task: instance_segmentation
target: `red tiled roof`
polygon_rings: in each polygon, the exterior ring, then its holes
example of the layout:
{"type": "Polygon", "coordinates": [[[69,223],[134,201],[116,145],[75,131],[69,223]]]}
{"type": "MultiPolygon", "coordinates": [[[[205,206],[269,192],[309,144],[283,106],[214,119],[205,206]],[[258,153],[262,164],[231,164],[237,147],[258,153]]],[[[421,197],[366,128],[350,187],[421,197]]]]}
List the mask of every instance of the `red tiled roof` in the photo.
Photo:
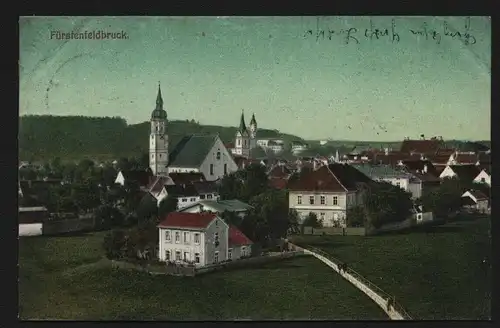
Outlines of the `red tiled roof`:
{"type": "Polygon", "coordinates": [[[446,167],[446,165],[434,165],[434,166],[436,173],[436,174],[440,175],[446,167]]]}
{"type": "Polygon", "coordinates": [[[480,172],[479,168],[475,165],[451,165],[453,166],[449,166],[457,176],[458,178],[459,179],[464,181],[469,182],[473,181],[479,174],[480,172]]]}
{"type": "Polygon", "coordinates": [[[438,139],[432,139],[428,140],[404,140],[401,146],[400,151],[404,153],[411,153],[430,154],[434,154],[438,151],[442,144],[442,141],[438,139]]]}
{"type": "Polygon", "coordinates": [[[230,225],[229,229],[229,233],[228,242],[229,246],[237,246],[250,245],[254,243],[245,235],[238,229],[234,226],[230,225]]]}
{"type": "Polygon", "coordinates": [[[155,177],[152,181],[147,188],[149,191],[151,193],[156,195],[156,194],[160,193],[164,186],[167,182],[168,181],[168,177],[155,177]]]}
{"type": "Polygon", "coordinates": [[[292,172],[285,166],[283,165],[276,165],[268,172],[268,176],[270,177],[279,178],[285,178],[289,177],[292,172]]]}
{"type": "Polygon", "coordinates": [[[167,217],[162,220],[157,227],[160,228],[168,228],[175,227],[189,229],[204,229],[218,216],[214,213],[198,213],[176,212],[172,212],[167,215],[167,217]]]}
{"type": "Polygon", "coordinates": [[[439,149],[436,153],[436,155],[439,155],[448,156],[448,157],[455,153],[455,150],[453,149],[439,149]]]}
{"type": "Polygon", "coordinates": [[[286,189],[288,181],[288,180],[284,178],[274,177],[270,177],[269,180],[269,185],[273,188],[280,190],[286,189]]]}
{"type": "Polygon", "coordinates": [[[303,175],[301,175],[299,179],[289,183],[289,189],[296,191],[316,191],[339,192],[344,192],[357,189],[357,183],[371,181],[369,178],[357,170],[353,166],[342,164],[331,164],[323,166],[315,171],[309,172],[303,175]]]}
{"type": "Polygon", "coordinates": [[[476,199],[477,200],[487,200],[488,198],[484,193],[478,190],[469,190],[470,194],[472,194],[476,199]]]}
{"type": "Polygon", "coordinates": [[[455,158],[456,163],[461,164],[474,164],[478,162],[478,156],[475,154],[460,154],[460,153],[456,155],[455,158]]]}
{"type": "Polygon", "coordinates": [[[428,160],[432,162],[431,163],[435,165],[438,164],[446,165],[447,164],[449,160],[451,155],[447,155],[446,154],[442,155],[427,155],[428,160]]]}

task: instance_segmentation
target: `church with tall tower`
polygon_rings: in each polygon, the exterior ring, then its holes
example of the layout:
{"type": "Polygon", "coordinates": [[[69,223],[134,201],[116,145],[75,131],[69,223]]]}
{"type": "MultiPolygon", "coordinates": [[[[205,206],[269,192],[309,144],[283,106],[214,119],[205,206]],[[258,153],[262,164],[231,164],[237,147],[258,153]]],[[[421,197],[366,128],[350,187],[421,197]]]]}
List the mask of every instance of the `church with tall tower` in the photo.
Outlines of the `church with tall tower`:
{"type": "Polygon", "coordinates": [[[240,119],[240,124],[238,129],[236,133],[235,142],[233,152],[236,155],[238,155],[249,158],[250,154],[250,150],[257,147],[256,139],[257,133],[257,124],[254,113],[252,117],[249,128],[245,125],[244,112],[242,112],[240,119]]]}
{"type": "Polygon", "coordinates": [[[168,176],[169,154],[168,146],[169,148],[167,129],[167,113],[163,107],[163,101],[161,93],[160,85],[159,83],[156,102],[156,106],[151,115],[149,150],[149,162],[152,173],[156,176],[168,176]]]}

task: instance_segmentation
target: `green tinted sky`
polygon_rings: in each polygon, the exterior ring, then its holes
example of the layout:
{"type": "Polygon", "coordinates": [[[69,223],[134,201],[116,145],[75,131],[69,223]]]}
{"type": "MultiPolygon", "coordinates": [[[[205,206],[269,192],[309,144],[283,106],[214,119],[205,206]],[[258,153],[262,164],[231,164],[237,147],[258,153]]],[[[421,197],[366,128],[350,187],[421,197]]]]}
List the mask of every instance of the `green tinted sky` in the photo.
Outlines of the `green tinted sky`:
{"type": "Polygon", "coordinates": [[[464,39],[444,35],[446,27],[452,33],[465,31],[466,17],[394,17],[395,32],[400,36],[400,43],[392,43],[391,17],[372,17],[373,28],[388,29],[390,35],[371,40],[365,36],[365,29],[370,28],[370,17],[263,17],[217,17],[158,18],[150,17],[86,18],[38,17],[20,18],[20,114],[122,116],[131,124],[147,120],[155,104],[157,82],[161,82],[166,109],[170,119],[195,119],[204,124],[237,125],[242,108],[247,114],[247,121],[254,112],[260,126],[296,134],[306,138],[326,138],[360,140],[399,140],[406,136],[417,137],[421,134],[463,139],[490,139],[490,106],[491,20],[484,17],[471,17],[469,34],[476,38],[476,44],[465,45],[464,39]],[[124,31],[129,37],[124,40],[51,40],[51,31],[69,32],[73,30],[86,31],[102,30],[107,32],[124,31]],[[316,40],[316,30],[335,30],[330,41],[326,32],[325,39],[316,40]],[[410,30],[423,30],[423,24],[427,24],[427,36],[415,36],[410,30]],[[346,44],[345,30],[352,29],[350,42],[346,44]],[[435,30],[440,41],[434,40],[430,30],[435,30]],[[313,36],[304,36],[308,29],[313,30],[313,36]]]}

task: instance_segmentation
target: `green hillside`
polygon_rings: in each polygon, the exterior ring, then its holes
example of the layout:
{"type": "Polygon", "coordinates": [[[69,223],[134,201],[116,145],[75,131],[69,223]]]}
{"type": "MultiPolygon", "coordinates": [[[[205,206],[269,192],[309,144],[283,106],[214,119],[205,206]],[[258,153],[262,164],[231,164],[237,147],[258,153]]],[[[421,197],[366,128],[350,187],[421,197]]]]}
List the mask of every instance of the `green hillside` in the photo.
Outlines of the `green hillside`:
{"type": "MultiPolygon", "coordinates": [[[[24,160],[48,159],[55,157],[60,157],[64,159],[78,159],[84,157],[93,157],[103,159],[125,156],[136,156],[147,151],[147,139],[150,130],[149,121],[138,124],[128,125],[125,119],[118,117],[53,116],[49,115],[29,115],[20,117],[19,142],[19,159],[24,160]]],[[[233,142],[237,127],[202,125],[192,120],[184,121],[170,121],[168,127],[170,142],[173,146],[184,136],[192,134],[218,134],[224,142],[233,142]]],[[[258,138],[282,138],[288,141],[295,140],[303,140],[299,137],[281,133],[276,130],[258,129],[258,138]]]]}

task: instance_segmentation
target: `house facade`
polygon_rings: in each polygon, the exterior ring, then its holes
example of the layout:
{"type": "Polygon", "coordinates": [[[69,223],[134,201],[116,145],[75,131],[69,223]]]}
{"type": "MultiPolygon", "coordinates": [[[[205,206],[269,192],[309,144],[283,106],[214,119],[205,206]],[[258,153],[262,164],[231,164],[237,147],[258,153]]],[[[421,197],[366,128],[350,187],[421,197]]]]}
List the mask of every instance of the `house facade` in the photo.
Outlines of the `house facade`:
{"type": "Polygon", "coordinates": [[[203,266],[225,261],[228,259],[229,240],[229,227],[220,217],[213,213],[188,213],[172,212],[158,224],[159,242],[159,261],[171,261],[179,263],[192,263],[196,266],[203,266]]]}
{"type": "Polygon", "coordinates": [[[451,178],[457,178],[462,181],[468,183],[474,181],[476,177],[480,174],[479,168],[474,164],[470,165],[448,165],[441,173],[439,177],[440,179],[451,178]]]}
{"type": "Polygon", "coordinates": [[[289,208],[297,211],[302,222],[311,212],[316,214],[318,219],[322,221],[323,226],[328,227],[345,227],[347,223],[347,210],[353,206],[362,205],[363,195],[363,190],[359,184],[366,183],[371,181],[368,177],[351,166],[344,164],[330,164],[322,167],[315,171],[309,172],[301,176],[299,179],[289,183],[289,208]]]}
{"type": "MultiPolygon", "coordinates": [[[[371,165],[367,163],[365,164],[352,164],[352,166],[375,181],[382,181],[387,182],[404,190],[408,192],[413,192],[414,190],[416,194],[420,193],[418,189],[421,182],[413,176],[407,172],[395,169],[388,165],[371,165]]],[[[418,198],[418,196],[414,198],[418,198]]]]}
{"type": "Polygon", "coordinates": [[[484,183],[491,187],[491,175],[489,171],[485,169],[482,169],[480,173],[474,178],[473,182],[478,183],[484,183]]]}
{"type": "Polygon", "coordinates": [[[473,210],[477,211],[481,213],[487,213],[489,208],[489,200],[487,196],[481,192],[476,190],[470,190],[465,192],[462,196],[462,203],[464,207],[473,210]]]}

